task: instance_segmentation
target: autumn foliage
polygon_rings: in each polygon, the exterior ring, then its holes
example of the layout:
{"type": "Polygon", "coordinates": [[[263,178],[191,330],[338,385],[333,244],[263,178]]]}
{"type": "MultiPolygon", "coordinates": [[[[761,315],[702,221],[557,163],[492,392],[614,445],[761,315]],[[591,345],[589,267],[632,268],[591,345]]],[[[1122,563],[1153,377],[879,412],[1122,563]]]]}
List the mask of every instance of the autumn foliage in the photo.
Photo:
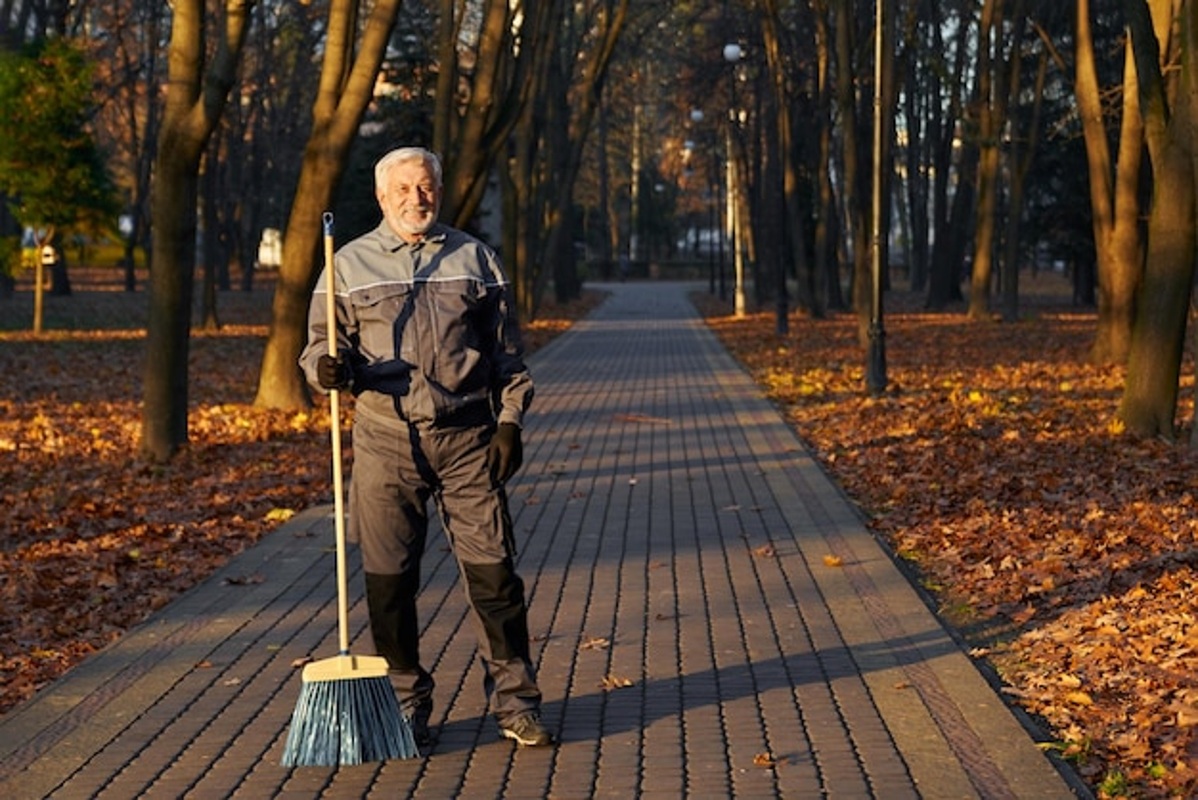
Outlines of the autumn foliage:
{"type": "MultiPolygon", "coordinates": [[[[821,321],[792,315],[789,336],[778,338],[772,313],[733,318],[725,307],[705,301],[710,325],[780,407],[831,474],[861,506],[873,528],[915,571],[946,617],[972,642],[974,655],[1000,673],[1008,697],[1036,717],[1085,781],[1103,796],[1194,796],[1198,789],[1198,469],[1198,457],[1183,444],[1129,439],[1114,418],[1121,390],[1122,369],[1089,365],[1086,356],[1094,334],[1094,315],[1047,299],[1025,308],[1027,318],[1015,324],[970,323],[961,313],[919,314],[915,301],[885,318],[889,389],[877,400],[865,393],[863,350],[857,345],[855,317],[840,314],[821,321]]],[[[1192,418],[1193,382],[1184,379],[1182,419],[1192,418]]]]}
{"type": "MultiPolygon", "coordinates": [[[[1198,460],[1184,445],[1130,439],[1114,421],[1123,370],[1087,363],[1095,317],[1052,296],[1025,304],[1025,320],[1015,324],[970,323],[961,313],[921,314],[917,298],[889,297],[886,321],[889,390],[876,400],[864,391],[864,359],[853,318],[842,313],[820,321],[792,314],[788,336],[776,337],[772,313],[734,319],[726,306],[697,295],[711,326],[772,397],[827,468],[967,639],[980,663],[999,672],[1009,698],[1039,720],[1082,777],[1105,796],[1195,796],[1198,779],[1198,460]]],[[[76,275],[81,291],[49,308],[52,331],[40,337],[0,331],[0,596],[7,610],[0,622],[0,711],[7,710],[197,582],[300,509],[330,500],[327,405],[291,414],[251,407],[269,310],[270,290],[221,294],[222,330],[195,333],[191,348],[190,445],[167,467],[137,460],[145,294],[93,291],[76,275]]],[[[563,330],[597,298],[592,294],[577,306],[549,309],[525,330],[531,350],[563,330]]],[[[1192,362],[1187,359],[1180,418],[1189,421],[1193,410],[1192,362]]],[[[5,329],[25,302],[20,294],[0,304],[5,329]]]]}

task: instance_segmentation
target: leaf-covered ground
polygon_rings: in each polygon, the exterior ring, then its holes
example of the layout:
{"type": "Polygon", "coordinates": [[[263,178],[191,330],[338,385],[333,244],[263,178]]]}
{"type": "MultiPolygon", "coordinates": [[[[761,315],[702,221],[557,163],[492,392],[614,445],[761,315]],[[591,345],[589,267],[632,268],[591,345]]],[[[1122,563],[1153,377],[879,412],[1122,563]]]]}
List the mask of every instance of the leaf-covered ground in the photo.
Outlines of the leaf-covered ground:
{"type": "MultiPolygon", "coordinates": [[[[297,414],[252,407],[269,317],[271,288],[220,294],[221,330],[196,332],[191,339],[189,444],[168,467],[153,466],[138,459],[146,294],[116,291],[119,275],[80,270],[72,297],[47,297],[46,333],[37,338],[28,333],[32,293],[20,291],[0,304],[0,524],[0,714],[9,709],[193,585],[301,509],[331,501],[328,402],[297,414]]],[[[589,291],[583,300],[566,307],[551,306],[524,332],[530,352],[545,343],[602,298],[589,291]]]]}
{"type": "MultiPolygon", "coordinates": [[[[861,506],[871,526],[916,572],[950,621],[974,644],[973,654],[998,670],[1010,698],[1040,721],[1088,784],[1105,796],[1194,797],[1198,789],[1198,456],[1182,444],[1134,440],[1122,434],[1114,416],[1121,390],[1122,369],[1089,365],[1086,352],[1094,337],[1094,315],[1043,299],[1024,307],[1025,320],[1012,324],[971,324],[959,313],[890,312],[885,318],[888,392],[874,400],[865,392],[863,351],[857,344],[855,318],[839,314],[823,321],[791,316],[789,336],[778,337],[772,312],[735,319],[721,304],[702,300],[710,325],[780,407],[831,474],[861,506]]],[[[1187,357],[1180,422],[1184,439],[1193,413],[1193,364],[1187,357]]]]}
{"type": "MultiPolygon", "coordinates": [[[[1016,324],[970,324],[959,313],[927,314],[899,295],[886,318],[889,390],[881,400],[866,397],[854,319],[841,314],[821,321],[791,315],[789,336],[777,338],[771,313],[733,319],[724,305],[701,300],[711,325],[785,412],[831,473],[867,513],[872,527],[914,568],[945,614],[975,644],[975,655],[1000,671],[1010,698],[1040,720],[1089,784],[1111,796],[1180,797],[1198,794],[1198,459],[1183,446],[1130,440],[1113,423],[1123,372],[1087,364],[1094,314],[1044,300],[1025,304],[1025,320],[1016,324]]],[[[296,414],[258,410],[251,407],[269,312],[270,288],[220,294],[222,330],[196,333],[191,346],[190,445],[170,467],[153,467],[136,459],[146,295],[109,291],[119,277],[89,284],[83,275],[72,298],[47,298],[47,333],[36,339],[26,333],[31,297],[25,290],[0,301],[0,596],[0,714],[188,588],[297,511],[329,500],[327,406],[296,414]]],[[[549,308],[526,332],[531,350],[558,333],[588,307],[549,308]]],[[[1187,359],[1180,419],[1189,422],[1193,407],[1192,363],[1187,359]]]]}

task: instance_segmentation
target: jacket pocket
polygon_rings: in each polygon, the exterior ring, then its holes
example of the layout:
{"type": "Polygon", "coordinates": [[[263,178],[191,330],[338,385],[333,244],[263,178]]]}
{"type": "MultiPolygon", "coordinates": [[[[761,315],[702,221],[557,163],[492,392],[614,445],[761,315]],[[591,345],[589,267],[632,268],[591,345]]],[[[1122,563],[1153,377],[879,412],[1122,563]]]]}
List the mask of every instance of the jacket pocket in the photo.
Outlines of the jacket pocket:
{"type": "Polygon", "coordinates": [[[412,323],[414,294],[410,285],[397,283],[379,285],[353,292],[350,298],[358,324],[359,350],[369,364],[400,359],[411,364],[418,363],[417,353],[402,351],[414,350],[414,337],[407,330],[412,323]]]}

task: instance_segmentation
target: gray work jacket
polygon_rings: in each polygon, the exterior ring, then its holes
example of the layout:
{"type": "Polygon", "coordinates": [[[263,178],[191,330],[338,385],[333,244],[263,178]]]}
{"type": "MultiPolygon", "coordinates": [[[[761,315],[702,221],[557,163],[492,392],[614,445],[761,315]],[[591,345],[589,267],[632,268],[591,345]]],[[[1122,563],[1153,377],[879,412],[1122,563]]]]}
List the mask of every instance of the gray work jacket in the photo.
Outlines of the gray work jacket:
{"type": "MultiPolygon", "coordinates": [[[[334,255],[337,346],[351,364],[355,411],[385,423],[398,420],[435,425],[476,424],[481,419],[521,424],[534,393],[530,374],[523,361],[523,350],[508,281],[494,251],[476,238],[451,227],[437,223],[419,244],[407,244],[385,223],[346,244],[334,255]]],[[[298,361],[309,383],[319,391],[315,364],[328,350],[327,277],[322,269],[309,310],[308,341],[298,361]]]]}

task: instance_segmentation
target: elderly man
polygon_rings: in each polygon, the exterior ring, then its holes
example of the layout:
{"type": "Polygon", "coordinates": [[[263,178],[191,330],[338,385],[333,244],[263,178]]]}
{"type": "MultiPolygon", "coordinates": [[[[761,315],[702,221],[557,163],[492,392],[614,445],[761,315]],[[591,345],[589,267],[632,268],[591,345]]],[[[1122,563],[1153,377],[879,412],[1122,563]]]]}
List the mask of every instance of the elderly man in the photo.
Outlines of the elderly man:
{"type": "Polygon", "coordinates": [[[442,194],[441,164],[433,152],[406,146],[389,152],[375,165],[376,197],[384,218],[378,227],[341,247],[335,256],[337,320],[328,320],[324,292],[318,287],[309,311],[308,343],[299,360],[308,381],[320,390],[349,390],[356,396],[353,441],[354,466],[349,491],[348,538],[360,545],[371,628],[377,652],[388,660],[394,685],[411,719],[418,745],[424,750],[434,742],[429,728],[434,681],[420,662],[416,602],[431,499],[439,512],[459,567],[486,672],[484,690],[501,735],[523,746],[553,745],[554,737],[540,721],[541,696],[531,662],[524,585],[514,570],[514,542],[504,485],[522,463],[521,424],[533,396],[508,283],[496,254],[480,240],[437,221],[442,194]],[[328,336],[336,336],[338,357],[329,356],[328,336]]]}

